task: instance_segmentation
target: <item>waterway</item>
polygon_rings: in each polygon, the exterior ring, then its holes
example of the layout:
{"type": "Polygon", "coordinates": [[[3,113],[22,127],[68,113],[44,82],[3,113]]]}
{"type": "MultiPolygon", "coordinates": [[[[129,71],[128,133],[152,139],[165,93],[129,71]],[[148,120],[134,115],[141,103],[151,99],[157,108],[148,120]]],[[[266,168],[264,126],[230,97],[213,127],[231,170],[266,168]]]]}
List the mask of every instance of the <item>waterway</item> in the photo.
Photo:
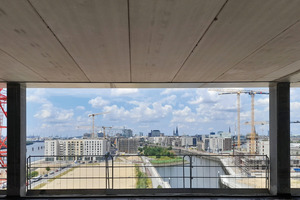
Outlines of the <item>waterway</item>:
{"type": "Polygon", "coordinates": [[[170,166],[166,166],[156,167],[157,171],[164,180],[168,182],[172,188],[190,188],[190,170],[193,177],[192,182],[192,188],[220,188],[218,175],[226,174],[222,168],[220,163],[216,161],[198,157],[192,157],[192,171],[190,168],[190,163],[185,165],[183,170],[183,165],[170,166]]]}

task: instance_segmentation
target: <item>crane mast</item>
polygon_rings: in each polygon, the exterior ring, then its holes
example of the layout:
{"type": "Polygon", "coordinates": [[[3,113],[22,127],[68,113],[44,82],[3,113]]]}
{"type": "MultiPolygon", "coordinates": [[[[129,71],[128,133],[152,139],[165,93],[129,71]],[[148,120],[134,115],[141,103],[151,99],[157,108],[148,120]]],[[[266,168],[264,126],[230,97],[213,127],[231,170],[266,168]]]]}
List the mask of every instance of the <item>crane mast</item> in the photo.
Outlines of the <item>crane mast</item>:
{"type": "Polygon", "coordinates": [[[237,96],[237,119],[238,125],[237,123],[238,141],[238,149],[240,149],[240,95],[241,93],[248,94],[251,96],[251,134],[250,139],[251,139],[250,143],[251,151],[250,149],[251,154],[255,154],[254,148],[255,146],[255,135],[254,116],[254,102],[255,94],[270,94],[267,92],[262,91],[244,90],[234,90],[216,89],[212,89],[212,91],[220,92],[217,94],[221,95],[230,94],[236,94],[237,96]]]}
{"type": "Polygon", "coordinates": [[[267,92],[261,91],[257,91],[250,90],[243,92],[249,94],[251,97],[251,126],[250,141],[251,139],[250,144],[250,152],[251,154],[255,154],[256,153],[254,149],[255,149],[255,128],[254,113],[255,115],[254,110],[254,102],[255,94],[270,94],[267,92]]]}
{"type": "Polygon", "coordinates": [[[100,115],[101,115],[109,113],[110,112],[103,112],[99,113],[89,114],[88,116],[93,118],[92,129],[92,138],[95,138],[95,130],[94,132],[95,127],[94,124],[94,120],[95,116],[100,115]]]}
{"type": "Polygon", "coordinates": [[[220,92],[217,94],[221,95],[232,94],[236,94],[237,96],[237,127],[238,139],[237,144],[239,150],[240,148],[240,144],[241,146],[240,139],[240,94],[245,92],[243,91],[245,90],[233,90],[217,89],[213,89],[212,91],[220,92]]]}

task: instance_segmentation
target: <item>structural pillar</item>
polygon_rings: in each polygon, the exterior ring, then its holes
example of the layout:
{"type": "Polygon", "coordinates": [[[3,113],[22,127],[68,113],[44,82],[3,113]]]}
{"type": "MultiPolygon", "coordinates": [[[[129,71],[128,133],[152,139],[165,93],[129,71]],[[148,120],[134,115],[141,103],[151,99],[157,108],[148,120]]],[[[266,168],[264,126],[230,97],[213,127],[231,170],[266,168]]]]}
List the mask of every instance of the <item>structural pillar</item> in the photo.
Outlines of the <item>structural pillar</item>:
{"type": "Polygon", "coordinates": [[[13,82],[9,82],[7,85],[7,197],[20,197],[25,196],[26,192],[26,89],[25,85],[18,83],[13,82]]]}
{"type": "Polygon", "coordinates": [[[290,83],[277,83],[275,85],[270,86],[269,91],[270,95],[269,98],[270,130],[270,191],[272,195],[285,196],[290,196],[290,83]]]}

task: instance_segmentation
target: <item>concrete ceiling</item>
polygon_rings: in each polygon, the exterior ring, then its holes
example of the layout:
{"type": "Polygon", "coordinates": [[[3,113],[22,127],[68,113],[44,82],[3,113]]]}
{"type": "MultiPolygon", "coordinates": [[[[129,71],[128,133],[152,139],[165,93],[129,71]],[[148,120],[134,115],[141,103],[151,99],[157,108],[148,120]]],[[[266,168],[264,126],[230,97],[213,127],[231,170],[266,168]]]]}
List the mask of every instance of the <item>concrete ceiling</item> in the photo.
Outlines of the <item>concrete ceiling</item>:
{"type": "Polygon", "coordinates": [[[266,86],[274,82],[289,82],[300,86],[300,0],[294,0],[175,0],[117,0],[113,1],[99,0],[1,0],[0,8],[0,81],[5,82],[10,81],[25,82],[30,87],[191,87],[245,87],[266,86]]]}

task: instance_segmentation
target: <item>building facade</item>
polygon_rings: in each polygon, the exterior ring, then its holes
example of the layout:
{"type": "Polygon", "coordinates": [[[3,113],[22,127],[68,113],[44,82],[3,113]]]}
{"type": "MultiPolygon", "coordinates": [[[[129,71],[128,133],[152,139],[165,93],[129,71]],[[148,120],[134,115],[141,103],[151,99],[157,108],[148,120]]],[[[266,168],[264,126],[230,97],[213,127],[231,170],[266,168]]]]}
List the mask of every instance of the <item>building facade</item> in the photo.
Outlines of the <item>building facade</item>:
{"type": "Polygon", "coordinates": [[[105,153],[109,151],[109,146],[106,139],[71,139],[69,140],[46,140],[45,143],[45,156],[56,156],[58,157],[53,157],[53,160],[62,159],[66,159],[71,160],[69,159],[82,160],[97,160],[95,159],[97,158],[93,156],[98,156],[105,155],[105,153]]]}

